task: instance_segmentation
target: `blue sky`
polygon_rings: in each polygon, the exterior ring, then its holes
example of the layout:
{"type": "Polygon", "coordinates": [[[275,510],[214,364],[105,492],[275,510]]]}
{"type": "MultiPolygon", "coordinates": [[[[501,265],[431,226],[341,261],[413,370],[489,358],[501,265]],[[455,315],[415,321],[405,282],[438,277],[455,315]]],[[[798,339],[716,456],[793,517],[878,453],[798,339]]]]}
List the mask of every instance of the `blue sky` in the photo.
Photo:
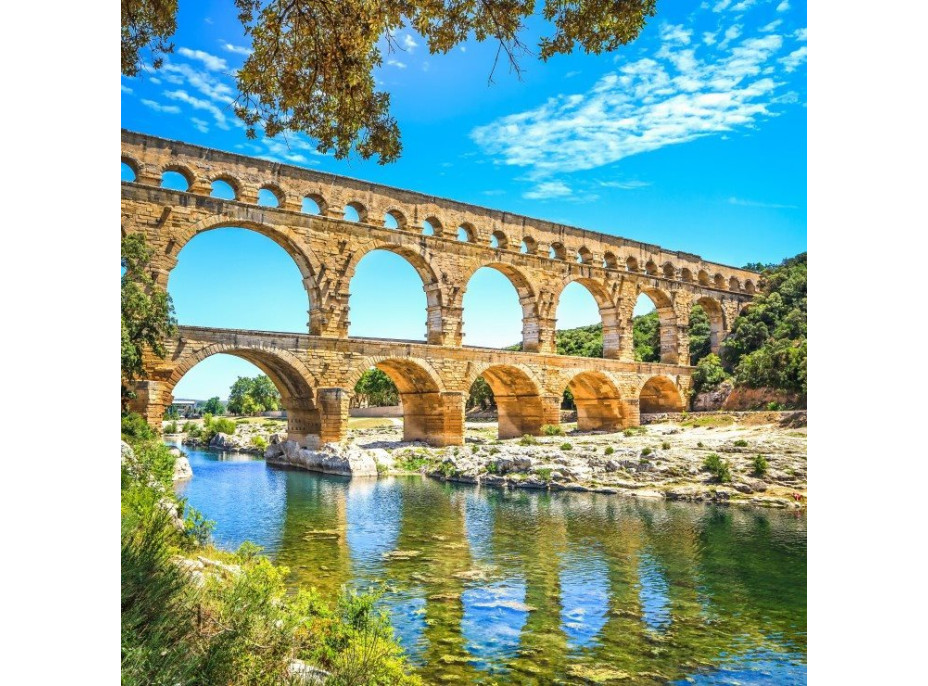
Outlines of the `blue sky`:
{"type": "MultiPolygon", "coordinates": [[[[379,86],[391,93],[392,109],[403,134],[403,156],[386,167],[356,158],[342,161],[317,153],[312,141],[300,136],[249,141],[231,110],[235,72],[248,50],[231,2],[181,3],[175,47],[162,69],[122,80],[122,125],[130,129],[430,193],[689,251],[727,264],[776,261],[806,250],[806,6],[792,0],[720,0],[699,5],[663,1],[638,40],[612,54],[559,56],[544,64],[526,55],[521,81],[501,63],[488,84],[496,48],[470,41],[446,55],[429,55],[420,36],[402,29],[395,36],[404,49],[387,55],[377,74],[379,86]]],[[[245,230],[225,229],[198,236],[185,247],[169,285],[181,323],[305,332],[307,303],[295,265],[277,245],[245,230]]],[[[397,256],[375,252],[362,261],[352,286],[350,334],[422,338],[425,330],[425,299],[416,273],[397,256]]],[[[465,343],[498,347],[520,340],[521,322],[516,294],[504,277],[491,270],[479,271],[465,293],[465,343]]],[[[217,356],[198,365],[177,386],[176,397],[224,396],[236,375],[256,373],[247,363],[217,356]]],[[[582,286],[571,286],[557,309],[559,328],[597,322],[596,306],[582,286]]],[[[526,40],[531,46],[546,26],[532,21],[526,40]]]]}

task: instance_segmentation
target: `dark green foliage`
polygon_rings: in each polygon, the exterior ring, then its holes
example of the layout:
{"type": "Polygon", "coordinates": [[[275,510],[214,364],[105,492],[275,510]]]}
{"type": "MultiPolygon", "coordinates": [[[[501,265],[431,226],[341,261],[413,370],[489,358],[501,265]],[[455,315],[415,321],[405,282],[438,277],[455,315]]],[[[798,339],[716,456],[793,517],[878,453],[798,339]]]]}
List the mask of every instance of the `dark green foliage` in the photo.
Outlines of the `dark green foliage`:
{"type": "Polygon", "coordinates": [[[546,424],[542,426],[541,430],[543,435],[550,436],[561,436],[565,434],[563,428],[559,425],[546,424]]]}
{"type": "Polygon", "coordinates": [[[388,375],[379,369],[373,367],[363,373],[354,388],[357,402],[376,407],[397,405],[399,401],[399,391],[388,375]]]}
{"type": "Polygon", "coordinates": [[[671,444],[669,442],[665,441],[663,442],[662,442],[661,446],[663,450],[668,450],[671,448],[671,444]]]}
{"type": "Polygon", "coordinates": [[[653,450],[649,447],[646,447],[642,449],[641,454],[643,456],[647,456],[652,454],[653,450]]]}
{"type": "Polygon", "coordinates": [[[519,439],[518,444],[522,446],[526,446],[537,445],[538,443],[537,439],[533,435],[525,434],[519,439]]]}
{"type": "Polygon", "coordinates": [[[560,444],[560,449],[563,451],[568,451],[572,450],[573,447],[571,443],[567,442],[560,444]]]}
{"type": "Polygon", "coordinates": [[[465,405],[467,410],[478,407],[482,410],[488,410],[496,407],[495,399],[491,388],[482,376],[477,378],[471,386],[469,395],[465,405]]]}
{"type": "Polygon", "coordinates": [[[238,377],[231,387],[227,409],[231,413],[239,415],[255,415],[265,411],[272,411],[280,408],[280,393],[266,374],[262,374],[254,377],[238,377]]]}
{"type": "Polygon", "coordinates": [[[746,447],[748,446],[748,442],[746,440],[742,439],[738,439],[733,442],[734,447],[746,447]]]}
{"type": "Polygon", "coordinates": [[[134,439],[147,440],[154,438],[157,434],[140,414],[136,413],[130,413],[123,415],[121,421],[121,432],[124,440],[134,439]]]}
{"type": "Polygon", "coordinates": [[[174,434],[178,433],[178,425],[176,421],[172,421],[165,425],[163,431],[167,434],[174,434]]]}
{"type": "Polygon", "coordinates": [[[719,482],[724,483],[731,482],[731,475],[730,466],[728,462],[721,459],[717,453],[712,453],[705,458],[703,465],[703,469],[711,473],[719,482]]]}
{"type": "Polygon", "coordinates": [[[606,455],[610,455],[614,453],[614,448],[611,446],[607,446],[604,450],[604,454],[606,455]]]}
{"type": "Polygon", "coordinates": [[[659,316],[656,310],[647,314],[639,316],[633,318],[633,341],[635,360],[642,362],[660,362],[660,327],[659,316]]]}
{"type": "Polygon", "coordinates": [[[222,415],[225,411],[225,406],[218,396],[214,396],[207,400],[201,408],[204,413],[209,413],[215,416],[222,415]]]}
{"type": "Polygon", "coordinates": [[[536,469],[534,473],[544,482],[550,482],[553,470],[550,468],[540,468],[536,469]]]}
{"type": "Polygon", "coordinates": [[[698,304],[693,306],[690,314],[689,329],[689,342],[690,364],[695,366],[701,360],[710,354],[711,350],[711,324],[709,319],[702,307],[698,304]]]}
{"type": "Polygon", "coordinates": [[[765,476],[768,470],[768,461],[763,455],[757,454],[753,460],[753,474],[756,476],[761,477],[765,476]]]}
{"type": "Polygon", "coordinates": [[[711,353],[701,359],[693,372],[693,392],[698,394],[702,392],[714,390],[728,377],[718,355],[711,353]]]}
{"type": "Polygon", "coordinates": [[[731,333],[722,345],[721,358],[726,369],[734,373],[737,384],[753,388],[765,387],[795,393],[804,399],[807,393],[807,254],[803,253],[795,257],[785,260],[780,266],[764,269],[762,288],[749,309],[735,321],[731,333]]]}

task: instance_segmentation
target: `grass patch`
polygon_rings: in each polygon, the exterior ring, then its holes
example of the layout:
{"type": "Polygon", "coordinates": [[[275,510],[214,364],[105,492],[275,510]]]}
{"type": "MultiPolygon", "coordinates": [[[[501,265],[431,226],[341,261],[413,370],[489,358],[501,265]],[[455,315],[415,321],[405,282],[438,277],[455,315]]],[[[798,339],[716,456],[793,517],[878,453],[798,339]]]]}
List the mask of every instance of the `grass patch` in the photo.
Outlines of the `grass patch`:
{"type": "Polygon", "coordinates": [[[531,446],[538,445],[538,441],[533,435],[525,434],[518,440],[518,444],[522,446],[531,446]]]}
{"type": "Polygon", "coordinates": [[[567,442],[560,444],[560,449],[563,451],[568,451],[572,450],[573,447],[571,443],[567,442]]]}
{"type": "Polygon", "coordinates": [[[743,439],[739,439],[735,441],[734,440],[733,445],[736,447],[742,448],[748,446],[748,442],[743,439]]]}
{"type": "Polygon", "coordinates": [[[546,424],[542,426],[542,433],[547,436],[561,436],[565,435],[564,429],[559,425],[550,424],[546,424]]]}
{"type": "Polygon", "coordinates": [[[671,444],[667,441],[663,441],[665,442],[662,442],[661,446],[663,450],[668,450],[671,448],[671,444]]]}
{"type": "Polygon", "coordinates": [[[648,456],[652,454],[653,450],[649,447],[646,447],[642,449],[641,454],[643,456],[648,456]]]}
{"type": "Polygon", "coordinates": [[[534,472],[542,481],[547,482],[551,482],[552,468],[542,468],[536,470],[534,472]]]}

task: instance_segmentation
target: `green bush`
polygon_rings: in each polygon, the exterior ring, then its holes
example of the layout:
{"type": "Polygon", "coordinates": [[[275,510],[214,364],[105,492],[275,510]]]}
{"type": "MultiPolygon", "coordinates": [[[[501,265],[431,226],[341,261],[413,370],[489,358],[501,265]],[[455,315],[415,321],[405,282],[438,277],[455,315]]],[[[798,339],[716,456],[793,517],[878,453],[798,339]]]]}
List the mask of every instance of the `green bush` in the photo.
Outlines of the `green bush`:
{"type": "Polygon", "coordinates": [[[646,447],[641,450],[641,454],[642,456],[646,456],[651,455],[653,451],[650,447],[646,447]]]}
{"type": "Polygon", "coordinates": [[[769,411],[779,411],[783,409],[783,407],[781,403],[774,401],[772,401],[767,404],[766,409],[769,411]]]}
{"type": "Polygon", "coordinates": [[[236,428],[236,423],[234,420],[227,418],[217,418],[212,421],[210,427],[214,433],[223,433],[229,435],[234,435],[236,428]]]}
{"type": "Polygon", "coordinates": [[[149,440],[155,438],[157,434],[142,416],[133,412],[123,416],[121,420],[121,433],[124,439],[130,439],[149,440]]]}
{"type": "Polygon", "coordinates": [[[698,448],[702,448],[704,447],[704,443],[700,441],[696,443],[698,448]]]}
{"type": "Polygon", "coordinates": [[[733,442],[734,447],[746,447],[748,446],[748,442],[746,440],[742,439],[738,439],[733,442]]]}
{"type": "Polygon", "coordinates": [[[178,425],[176,421],[172,420],[172,421],[165,425],[163,431],[166,434],[178,434],[178,425]]]}
{"type": "Polygon", "coordinates": [[[489,462],[486,466],[487,473],[493,474],[497,474],[499,471],[499,467],[498,463],[494,462],[489,462]]]}
{"type": "Polygon", "coordinates": [[[198,425],[192,421],[187,421],[183,424],[182,431],[184,433],[191,434],[195,433],[199,431],[198,425]]]}
{"type": "Polygon", "coordinates": [[[693,385],[693,393],[699,393],[714,390],[726,379],[726,374],[719,356],[713,353],[711,353],[700,359],[692,373],[693,385]]]}
{"type": "Polygon", "coordinates": [[[607,446],[604,450],[604,454],[606,455],[610,455],[614,453],[614,448],[611,446],[607,446]]]}
{"type": "Polygon", "coordinates": [[[569,442],[565,442],[560,445],[560,449],[563,451],[568,451],[572,450],[573,446],[569,442]]]}
{"type": "Polygon", "coordinates": [[[724,483],[731,482],[731,472],[729,463],[721,459],[718,454],[712,453],[706,457],[703,465],[703,469],[711,473],[719,482],[724,483]]]}
{"type": "Polygon", "coordinates": [[[533,446],[538,444],[538,440],[533,436],[528,434],[525,434],[519,439],[518,444],[522,446],[533,446]]]}
{"type": "Polygon", "coordinates": [[[549,468],[541,468],[535,470],[535,474],[543,481],[550,482],[553,469],[549,468]]]}
{"type": "Polygon", "coordinates": [[[769,465],[767,460],[762,454],[757,454],[753,460],[753,473],[755,476],[762,477],[766,475],[769,465]]]}
{"type": "Polygon", "coordinates": [[[251,438],[251,444],[256,448],[263,451],[268,447],[268,442],[264,437],[255,435],[251,438]]]}
{"type": "Polygon", "coordinates": [[[546,424],[542,426],[542,433],[547,436],[561,436],[565,435],[564,429],[559,425],[546,424]]]}
{"type": "Polygon", "coordinates": [[[671,448],[671,444],[669,442],[665,441],[663,442],[662,442],[661,446],[663,450],[668,450],[671,448]]]}

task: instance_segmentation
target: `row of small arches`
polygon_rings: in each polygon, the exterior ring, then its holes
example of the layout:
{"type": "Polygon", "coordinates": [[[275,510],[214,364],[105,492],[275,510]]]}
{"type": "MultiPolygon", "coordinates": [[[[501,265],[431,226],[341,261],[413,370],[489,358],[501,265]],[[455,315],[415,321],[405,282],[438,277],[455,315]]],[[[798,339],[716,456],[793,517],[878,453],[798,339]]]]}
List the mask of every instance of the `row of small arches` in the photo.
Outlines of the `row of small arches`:
{"type": "MultiPolygon", "coordinates": [[[[693,271],[685,267],[678,270],[671,262],[659,266],[650,258],[643,266],[635,256],[629,256],[623,260],[610,250],[604,253],[601,265],[595,265],[593,252],[583,245],[574,255],[574,262],[634,273],[645,273],[651,276],[692,283],[716,289],[753,294],[757,288],[750,279],[742,283],[735,275],[727,279],[720,273],[710,275],[706,270],[693,271]]],[[[194,182],[193,173],[179,165],[168,165],[162,172],[161,187],[188,193],[194,182]]],[[[221,174],[211,181],[210,196],[227,200],[239,200],[241,186],[234,178],[221,174]]],[[[257,205],[269,207],[281,207],[285,195],[281,188],[267,183],[258,190],[257,205]]],[[[328,217],[328,205],[319,194],[308,194],[301,199],[301,212],[328,217]]],[[[361,202],[352,201],[345,204],[342,219],[357,223],[368,223],[368,210],[361,202]]],[[[404,214],[400,210],[392,209],[386,212],[383,219],[383,228],[406,231],[411,228],[404,214]]],[[[455,235],[458,241],[475,245],[478,241],[476,228],[467,221],[458,226],[455,235]]],[[[429,215],[422,223],[421,234],[428,236],[444,236],[444,227],[438,218],[429,215]]],[[[497,229],[490,234],[489,247],[498,250],[513,250],[508,238],[503,231],[497,229]]],[[[568,261],[570,253],[563,243],[555,241],[549,245],[548,257],[553,260],[568,261]]],[[[137,165],[130,159],[122,158],[122,180],[132,182],[137,178],[137,165]]],[[[526,235],[517,249],[523,254],[539,255],[538,242],[526,235]]]]}

